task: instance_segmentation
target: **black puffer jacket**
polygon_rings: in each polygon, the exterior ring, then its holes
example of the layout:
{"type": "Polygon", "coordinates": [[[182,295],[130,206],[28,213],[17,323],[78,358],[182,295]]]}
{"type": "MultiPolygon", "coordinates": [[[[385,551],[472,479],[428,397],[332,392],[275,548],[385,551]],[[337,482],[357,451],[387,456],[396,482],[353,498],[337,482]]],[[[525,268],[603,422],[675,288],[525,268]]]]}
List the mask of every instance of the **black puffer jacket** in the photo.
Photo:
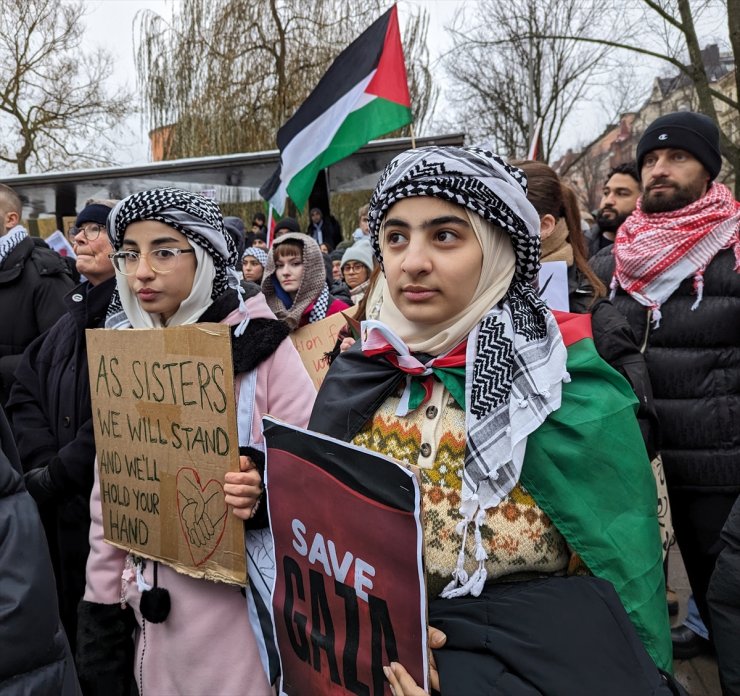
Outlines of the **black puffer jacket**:
{"type": "Polygon", "coordinates": [[[594,344],[599,355],[628,380],[639,402],[637,418],[650,460],[654,459],[659,449],[659,432],[657,415],[647,366],[633,332],[625,317],[607,299],[601,298],[594,301],[594,291],[588,279],[580,273],[574,265],[568,268],[569,297],[570,311],[576,313],[591,313],[594,344]]]}
{"type": "Polygon", "coordinates": [[[94,476],[95,451],[88,374],[85,329],[102,326],[116,280],[112,278],[97,286],[83,283],[63,298],[68,312],[47,332],[38,337],[26,350],[21,359],[7,408],[26,476],[27,487],[39,506],[46,531],[57,581],[61,616],[73,647],[76,634],[77,604],[82,597],[85,586],[85,566],[89,550],[88,536],[90,523],[89,502],[94,476]]]}
{"type": "MultiPolygon", "coordinates": [[[[687,278],[661,307],[662,318],[659,328],[651,327],[651,312],[619,288],[612,304],[625,315],[646,358],[661,428],[663,458],[669,487],[700,487],[731,492],[740,490],[740,275],[734,270],[735,260],[732,250],[723,250],[713,259],[705,272],[703,301],[695,311],[690,310],[695,301],[692,278],[687,278]]],[[[591,260],[591,266],[606,285],[611,281],[615,266],[611,248],[606,248],[591,260]]]]}
{"type": "Polygon", "coordinates": [[[48,248],[42,240],[36,240],[29,237],[13,249],[0,268],[0,359],[0,404],[5,404],[13,379],[13,375],[24,349],[38,336],[52,326],[66,310],[63,300],[64,295],[74,286],[69,267],[57,253],[48,248]]]}
{"type": "Polygon", "coordinates": [[[0,696],[76,696],[80,693],[66,638],[59,622],[53,574],[43,530],[35,504],[24,488],[19,459],[4,413],[0,407],[0,646],[0,696]]]}

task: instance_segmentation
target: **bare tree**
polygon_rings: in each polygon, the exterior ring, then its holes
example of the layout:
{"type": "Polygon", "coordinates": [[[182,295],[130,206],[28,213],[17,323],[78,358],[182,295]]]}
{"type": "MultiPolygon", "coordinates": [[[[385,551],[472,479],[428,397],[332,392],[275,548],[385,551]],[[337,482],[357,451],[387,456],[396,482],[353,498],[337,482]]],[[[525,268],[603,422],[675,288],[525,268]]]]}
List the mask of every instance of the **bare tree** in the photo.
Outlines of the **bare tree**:
{"type": "MultiPolygon", "coordinates": [[[[607,34],[597,27],[587,27],[585,31],[560,30],[553,27],[547,27],[529,35],[538,40],[571,40],[587,45],[626,50],[635,54],[658,59],[671,65],[690,79],[696,92],[699,110],[719,124],[722,153],[735,172],[735,194],[740,196],[740,143],[732,124],[737,128],[737,115],[740,110],[740,71],[735,69],[735,89],[733,95],[718,89],[706,71],[696,27],[698,19],[708,12],[721,12],[725,7],[729,40],[736,64],[740,51],[740,0],[694,0],[693,5],[690,0],[638,0],[637,15],[631,22],[622,23],[620,32],[607,34]],[[731,114],[731,119],[720,118],[720,109],[731,114]]],[[[588,0],[593,4],[600,0],[588,0]]]]}
{"type": "Polygon", "coordinates": [[[530,37],[546,32],[580,32],[610,10],[605,0],[597,0],[586,11],[581,0],[513,0],[503,3],[493,0],[481,0],[472,18],[459,13],[452,28],[453,48],[446,56],[445,63],[452,85],[452,102],[460,106],[456,110],[459,118],[474,139],[491,139],[498,150],[510,156],[521,156],[526,153],[535,123],[542,118],[542,140],[545,160],[549,158],[563,131],[564,124],[577,104],[596,83],[608,67],[606,60],[612,49],[604,46],[586,47],[570,38],[534,40],[530,37]]]}
{"type": "Polygon", "coordinates": [[[16,167],[18,173],[27,173],[31,167],[41,171],[110,162],[114,144],[107,134],[123,121],[131,97],[121,90],[112,95],[105,92],[104,83],[112,72],[111,56],[103,50],[83,52],[83,4],[58,0],[1,0],[0,5],[0,131],[3,135],[0,145],[0,160],[16,167]]]}
{"type": "Polygon", "coordinates": [[[567,170],[567,180],[578,194],[585,209],[591,211],[598,208],[605,182],[605,172],[608,168],[609,152],[598,152],[589,157],[582,157],[578,159],[567,170]]]}
{"type": "MultiPolygon", "coordinates": [[[[143,90],[145,113],[151,129],[165,129],[164,158],[218,154],[274,148],[277,130],[295,112],[342,49],[383,13],[383,0],[360,1],[318,0],[309,6],[297,0],[185,0],[169,20],[147,10],[139,15],[137,37],[137,71],[143,90]]],[[[426,49],[427,17],[420,12],[407,23],[404,39],[414,114],[418,124],[433,106],[434,94],[426,49]]]]}

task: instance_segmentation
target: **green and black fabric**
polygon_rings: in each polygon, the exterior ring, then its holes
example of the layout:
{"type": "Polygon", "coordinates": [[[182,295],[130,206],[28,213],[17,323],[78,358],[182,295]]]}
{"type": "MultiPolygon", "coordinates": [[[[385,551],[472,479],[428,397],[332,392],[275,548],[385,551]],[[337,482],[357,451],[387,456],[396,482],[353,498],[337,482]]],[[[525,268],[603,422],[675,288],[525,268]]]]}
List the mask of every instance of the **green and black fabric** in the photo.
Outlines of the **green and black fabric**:
{"type": "MultiPolygon", "coordinates": [[[[568,352],[566,365],[571,381],[563,383],[562,404],[529,438],[520,480],[594,575],[612,583],[651,658],[660,669],[672,670],[671,644],[662,565],[662,550],[657,514],[657,493],[652,471],[635,415],[637,401],[627,381],[598,355],[593,344],[590,315],[554,313],[568,352]]],[[[309,428],[350,442],[405,376],[381,356],[365,356],[354,346],[335,360],[318,394],[309,428]]]]}
{"type": "Polygon", "coordinates": [[[654,478],[635,415],[637,401],[627,381],[599,357],[594,347],[589,316],[555,313],[568,351],[567,368],[572,380],[563,384],[562,405],[529,437],[521,481],[594,574],[612,583],[647,650],[659,668],[670,671],[672,667],[672,653],[662,565],[663,560],[657,513],[657,496],[654,478]]]}

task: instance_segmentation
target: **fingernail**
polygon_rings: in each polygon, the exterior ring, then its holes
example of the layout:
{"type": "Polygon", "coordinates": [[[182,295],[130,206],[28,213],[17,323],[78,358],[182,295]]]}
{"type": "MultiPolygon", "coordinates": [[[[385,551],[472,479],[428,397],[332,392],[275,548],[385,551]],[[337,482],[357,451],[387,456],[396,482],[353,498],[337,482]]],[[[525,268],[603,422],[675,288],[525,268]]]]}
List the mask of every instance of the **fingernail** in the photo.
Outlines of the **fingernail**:
{"type": "Polygon", "coordinates": [[[383,671],[385,675],[388,680],[390,679],[391,671],[389,667],[387,666],[383,666],[383,671]]]}

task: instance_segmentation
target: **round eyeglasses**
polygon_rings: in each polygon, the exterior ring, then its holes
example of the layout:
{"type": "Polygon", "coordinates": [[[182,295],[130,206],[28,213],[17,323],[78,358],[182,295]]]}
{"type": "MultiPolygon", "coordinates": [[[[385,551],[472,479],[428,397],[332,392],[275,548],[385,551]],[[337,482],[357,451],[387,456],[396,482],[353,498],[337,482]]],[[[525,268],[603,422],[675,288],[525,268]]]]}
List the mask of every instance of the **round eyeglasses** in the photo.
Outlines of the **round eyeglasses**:
{"type": "Polygon", "coordinates": [[[109,256],[116,270],[124,275],[130,275],[135,274],[142,256],[146,256],[147,263],[150,269],[156,273],[164,274],[172,272],[176,267],[181,254],[195,253],[193,249],[167,248],[160,248],[151,250],[145,254],[134,251],[121,251],[110,254],[109,256]]]}
{"type": "Polygon", "coordinates": [[[98,238],[100,234],[106,230],[106,227],[98,224],[89,224],[78,227],[72,226],[68,229],[68,237],[72,242],[79,233],[83,233],[86,240],[90,241],[94,241],[98,238]]]}
{"type": "Polygon", "coordinates": [[[366,266],[361,263],[346,263],[343,268],[343,272],[354,273],[359,273],[364,270],[366,270],[366,266]]]}

